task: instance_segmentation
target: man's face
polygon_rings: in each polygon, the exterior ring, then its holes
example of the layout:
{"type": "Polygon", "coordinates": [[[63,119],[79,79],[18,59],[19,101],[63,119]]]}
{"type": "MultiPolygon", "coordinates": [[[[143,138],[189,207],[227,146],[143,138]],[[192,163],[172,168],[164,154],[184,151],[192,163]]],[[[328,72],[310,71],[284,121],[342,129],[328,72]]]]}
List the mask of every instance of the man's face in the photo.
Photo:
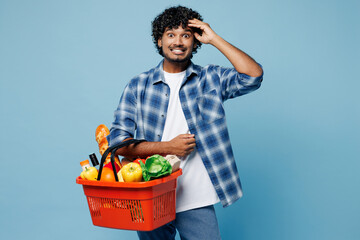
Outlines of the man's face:
{"type": "Polygon", "coordinates": [[[165,59],[170,62],[179,63],[186,62],[191,59],[192,53],[194,46],[194,38],[193,31],[188,27],[184,29],[181,25],[180,27],[169,29],[171,28],[166,28],[162,36],[162,38],[158,40],[158,44],[162,49],[163,55],[165,59]]]}

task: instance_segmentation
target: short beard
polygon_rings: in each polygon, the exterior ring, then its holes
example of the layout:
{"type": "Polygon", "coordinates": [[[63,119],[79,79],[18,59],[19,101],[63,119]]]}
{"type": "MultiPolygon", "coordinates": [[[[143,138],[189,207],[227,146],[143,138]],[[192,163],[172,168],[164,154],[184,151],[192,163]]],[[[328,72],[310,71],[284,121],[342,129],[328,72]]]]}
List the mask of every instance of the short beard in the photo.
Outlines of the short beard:
{"type": "Polygon", "coordinates": [[[162,56],[166,59],[168,60],[166,61],[177,63],[182,63],[187,62],[191,60],[193,56],[193,53],[190,54],[190,55],[183,59],[173,59],[169,58],[165,55],[163,51],[162,52],[162,56]]]}
{"type": "Polygon", "coordinates": [[[190,60],[191,60],[192,56],[192,53],[189,57],[182,59],[175,59],[167,58],[165,55],[164,58],[165,58],[170,62],[178,63],[182,63],[187,62],[190,60]]]}

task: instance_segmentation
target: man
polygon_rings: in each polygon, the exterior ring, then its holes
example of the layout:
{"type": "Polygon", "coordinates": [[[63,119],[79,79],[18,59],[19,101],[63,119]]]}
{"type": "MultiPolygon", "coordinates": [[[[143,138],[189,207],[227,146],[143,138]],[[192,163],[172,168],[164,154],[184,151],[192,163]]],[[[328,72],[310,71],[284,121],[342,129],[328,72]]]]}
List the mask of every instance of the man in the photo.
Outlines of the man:
{"type": "Polygon", "coordinates": [[[135,138],[148,140],[139,144],[120,149],[116,153],[131,159],[158,154],[165,156],[169,154],[177,155],[182,159],[181,166],[184,174],[178,178],[178,183],[176,205],[176,220],[153,231],[147,232],[138,232],[139,239],[174,239],[177,229],[182,239],[220,239],[220,234],[213,205],[220,201],[224,207],[230,205],[242,196],[241,186],[229,138],[225,117],[223,101],[248,93],[260,87],[263,73],[261,66],[245,53],[227,42],[214,32],[208,24],[203,22],[201,16],[191,9],[179,6],[167,9],[154,19],[152,26],[154,42],[163,59],[158,66],[132,79],[126,87],[115,112],[115,119],[112,125],[108,139],[111,146],[127,139],[135,138]],[[195,65],[191,62],[192,55],[202,44],[210,44],[217,48],[231,63],[234,68],[225,68],[213,65],[202,67],[195,65]]]}

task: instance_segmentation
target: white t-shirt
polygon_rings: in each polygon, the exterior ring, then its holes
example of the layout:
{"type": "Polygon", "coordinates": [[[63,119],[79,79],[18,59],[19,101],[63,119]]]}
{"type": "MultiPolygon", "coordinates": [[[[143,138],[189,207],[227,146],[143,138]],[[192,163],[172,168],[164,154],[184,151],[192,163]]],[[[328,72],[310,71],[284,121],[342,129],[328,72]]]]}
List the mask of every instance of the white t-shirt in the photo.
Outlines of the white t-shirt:
{"type": "MultiPolygon", "coordinates": [[[[176,203],[176,212],[180,212],[214,204],[220,201],[218,197],[202,160],[196,148],[192,153],[181,161],[180,168],[182,168],[183,174],[179,177],[177,182],[176,203]]],[[[178,73],[168,73],[164,71],[165,82],[167,83],[170,89],[169,104],[162,139],[161,141],[169,141],[180,134],[190,133],[181,105],[179,95],[179,90],[185,75],[185,71],[178,73]]]]}

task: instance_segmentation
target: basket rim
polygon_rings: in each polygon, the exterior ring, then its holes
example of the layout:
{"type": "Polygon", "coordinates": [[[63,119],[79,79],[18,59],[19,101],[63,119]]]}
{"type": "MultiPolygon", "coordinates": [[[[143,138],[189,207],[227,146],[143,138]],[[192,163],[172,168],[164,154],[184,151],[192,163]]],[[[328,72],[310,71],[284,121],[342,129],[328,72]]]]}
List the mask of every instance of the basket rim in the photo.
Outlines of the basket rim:
{"type": "Polygon", "coordinates": [[[150,187],[173,180],[182,175],[182,170],[180,167],[180,169],[172,173],[171,175],[157,179],[151,180],[147,182],[114,182],[94,181],[82,179],[79,175],[76,179],[76,183],[79,184],[89,186],[95,186],[110,187],[131,188],[141,188],[150,187]]]}

